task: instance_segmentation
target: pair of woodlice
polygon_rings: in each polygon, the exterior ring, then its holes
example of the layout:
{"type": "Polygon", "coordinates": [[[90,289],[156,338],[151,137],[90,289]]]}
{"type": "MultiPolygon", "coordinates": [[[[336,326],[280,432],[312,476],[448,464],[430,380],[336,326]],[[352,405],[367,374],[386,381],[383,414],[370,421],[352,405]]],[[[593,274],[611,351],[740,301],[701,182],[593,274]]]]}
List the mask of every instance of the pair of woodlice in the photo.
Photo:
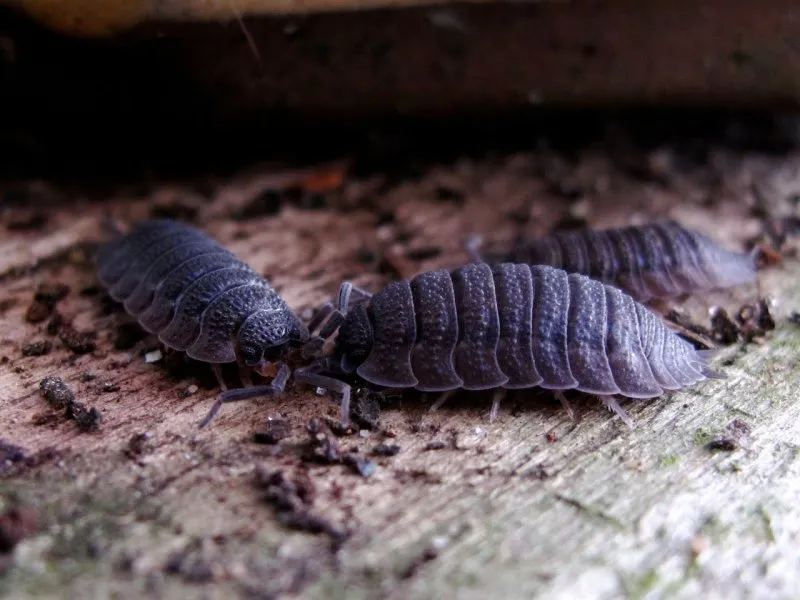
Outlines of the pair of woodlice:
{"type": "MultiPolygon", "coordinates": [[[[520,389],[538,387],[558,391],[574,389],[597,395],[631,425],[613,395],[649,399],[718,375],[708,367],[709,352],[699,351],[663,324],[659,317],[624,292],[589,277],[549,266],[504,262],[496,264],[474,263],[455,269],[423,273],[407,281],[394,281],[373,296],[344,282],[336,307],[328,303],[307,326],[301,323],[266,280],[208,236],[185,224],[162,220],[143,223],[107,245],[98,256],[98,275],[112,297],[168,346],[213,365],[223,390],[204,424],[212,418],[221,403],[281,392],[289,378],[341,393],[342,422],[348,425],[350,386],[339,378],[354,375],[376,386],[448,393],[455,390],[520,389]],[[236,361],[240,366],[244,388],[226,390],[218,365],[236,361]],[[253,386],[247,370],[263,371],[270,362],[278,363],[277,374],[270,385],[253,386]],[[309,362],[292,371],[285,361],[290,347],[302,347],[309,362]],[[321,355],[322,340],[337,336],[329,354],[321,355]]],[[[491,413],[496,415],[499,399],[497,395],[491,413]]]]}

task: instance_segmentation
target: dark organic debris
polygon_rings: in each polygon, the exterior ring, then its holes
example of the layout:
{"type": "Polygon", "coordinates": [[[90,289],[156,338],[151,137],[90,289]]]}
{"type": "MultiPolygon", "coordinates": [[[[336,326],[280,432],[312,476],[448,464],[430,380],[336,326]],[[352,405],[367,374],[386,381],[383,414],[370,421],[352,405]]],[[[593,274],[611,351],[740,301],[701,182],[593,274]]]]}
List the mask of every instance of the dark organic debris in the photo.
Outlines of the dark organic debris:
{"type": "Polygon", "coordinates": [[[120,386],[112,381],[107,381],[102,384],[102,389],[101,387],[102,392],[110,393],[120,391],[120,386]]]}
{"type": "Polygon", "coordinates": [[[328,535],[337,548],[349,537],[346,531],[334,525],[326,519],[313,513],[312,509],[316,492],[313,482],[305,475],[300,474],[291,479],[282,471],[270,471],[260,466],[256,470],[256,486],[263,491],[263,499],[275,509],[279,521],[289,528],[312,533],[322,533],[328,535]]]}
{"type": "Polygon", "coordinates": [[[791,323],[795,325],[799,325],[800,327],[800,312],[796,311],[792,311],[788,318],[791,323]]]}
{"type": "Polygon", "coordinates": [[[274,445],[285,439],[291,435],[291,425],[289,421],[281,418],[269,419],[264,430],[256,432],[253,437],[253,442],[260,444],[274,445]]]}
{"type": "Polygon", "coordinates": [[[770,312],[768,303],[765,299],[761,299],[757,304],[747,304],[741,307],[737,316],[737,320],[741,327],[741,332],[745,342],[749,343],[763,336],[769,331],[775,330],[775,322],[770,312]]]}
{"type": "Polygon", "coordinates": [[[308,460],[325,464],[337,463],[341,462],[341,453],[337,439],[330,427],[323,420],[316,418],[312,418],[308,423],[306,428],[310,438],[309,447],[309,451],[307,455],[308,460]]]}
{"type": "Polygon", "coordinates": [[[720,307],[715,307],[711,315],[712,336],[715,341],[724,345],[730,345],[736,343],[739,338],[739,328],[736,323],[732,320],[724,309],[720,307]]]}
{"type": "Polygon", "coordinates": [[[28,322],[35,323],[41,322],[47,319],[52,313],[56,305],[69,293],[70,289],[67,285],[56,282],[42,282],[36,289],[33,300],[26,312],[25,318],[28,322]]]}
{"type": "Polygon", "coordinates": [[[149,433],[144,432],[133,435],[129,440],[126,448],[123,453],[130,459],[134,459],[144,454],[147,448],[147,445],[151,437],[149,433]]]}
{"type": "Polygon", "coordinates": [[[40,391],[49,405],[56,409],[63,409],[76,400],[73,393],[60,377],[48,376],[41,380],[39,385],[40,391]]]}
{"type": "Polygon", "coordinates": [[[102,416],[96,408],[92,407],[87,408],[83,403],[77,402],[72,402],[67,409],[67,417],[75,420],[81,430],[85,432],[98,431],[102,416]]]}
{"type": "Polygon", "coordinates": [[[85,354],[93,352],[96,348],[94,340],[96,334],[93,332],[80,332],[76,330],[71,326],[67,325],[62,325],[59,332],[59,338],[64,345],[73,352],[77,354],[85,354]]]}
{"type": "Polygon", "coordinates": [[[0,476],[6,475],[12,468],[14,464],[22,462],[25,458],[25,454],[23,449],[0,439],[0,476]]]}
{"type": "Polygon", "coordinates": [[[26,357],[36,357],[48,354],[52,349],[52,343],[47,340],[42,340],[28,344],[22,348],[22,355],[26,357]]]}
{"type": "Polygon", "coordinates": [[[437,440],[433,441],[427,443],[423,449],[425,451],[431,451],[440,450],[446,448],[447,444],[442,441],[437,440]]]}
{"type": "Polygon", "coordinates": [[[344,456],[342,462],[353,470],[354,473],[366,478],[374,474],[377,470],[377,466],[374,462],[363,456],[357,453],[352,453],[344,456]]]}
{"type": "Polygon", "coordinates": [[[86,432],[98,430],[102,416],[95,407],[88,408],[82,403],[76,401],[74,394],[60,377],[49,376],[41,380],[39,387],[41,393],[50,406],[57,410],[64,410],[67,418],[75,420],[81,430],[86,432]]]}
{"type": "Polygon", "coordinates": [[[751,425],[740,419],[733,419],[726,427],[721,435],[713,439],[707,444],[707,448],[711,451],[716,451],[731,452],[743,447],[747,446],[748,437],[751,432],[751,425]]]}
{"type": "Polygon", "coordinates": [[[56,311],[52,315],[46,326],[45,330],[48,335],[54,335],[58,334],[64,322],[62,315],[56,311]]]}
{"type": "Polygon", "coordinates": [[[401,450],[400,446],[396,444],[390,444],[382,443],[375,446],[372,451],[372,454],[378,456],[394,456],[398,454],[401,450]]]}

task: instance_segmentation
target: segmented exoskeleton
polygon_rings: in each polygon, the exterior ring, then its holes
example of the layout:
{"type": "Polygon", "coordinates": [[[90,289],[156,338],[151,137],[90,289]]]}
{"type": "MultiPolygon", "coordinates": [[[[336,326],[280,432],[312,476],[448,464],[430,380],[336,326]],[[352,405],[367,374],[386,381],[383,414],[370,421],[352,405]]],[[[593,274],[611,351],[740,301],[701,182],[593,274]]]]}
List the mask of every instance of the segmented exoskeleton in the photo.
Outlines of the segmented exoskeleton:
{"type": "Polygon", "coordinates": [[[207,235],[190,226],[170,220],[154,220],[137,225],[128,234],[117,237],[102,248],[97,257],[98,277],[112,298],[121,303],[146,331],[157,334],[162,343],[195,359],[212,364],[222,390],[217,403],[201,425],[207,424],[223,402],[275,393],[283,389],[292,371],[281,359],[289,347],[303,344],[309,337],[308,330],[292,312],[268,281],[207,235]],[[220,364],[238,362],[244,388],[228,390],[222,377],[220,364]],[[258,371],[266,367],[268,362],[277,362],[279,369],[270,385],[253,386],[249,373],[250,369],[258,371]]]}
{"type": "Polygon", "coordinates": [[[733,252],[721,247],[707,236],[683,228],[673,220],[660,223],[603,230],[586,229],[562,231],[541,238],[522,240],[511,253],[488,255],[484,259],[478,255],[479,238],[474,238],[467,244],[473,260],[495,263],[509,261],[557,267],[572,273],[579,273],[620,288],[641,302],[721,289],[752,282],[757,278],[756,251],[748,253],[733,252]]]}
{"type": "MultiPolygon", "coordinates": [[[[573,389],[596,395],[631,424],[613,396],[617,394],[633,398],[650,398],[714,377],[723,377],[708,367],[708,351],[699,351],[663,324],[658,316],[620,290],[587,277],[544,265],[474,263],[456,269],[423,273],[410,280],[392,282],[374,296],[358,289],[362,298],[349,308],[352,285],[342,285],[337,308],[329,304],[309,328],[328,319],[316,342],[338,330],[333,352],[295,373],[296,379],[343,393],[343,416],[346,420],[349,386],[334,377],[353,373],[371,384],[391,388],[410,388],[432,392],[540,387],[552,390],[564,401],[560,391],[573,389]]],[[[496,415],[501,395],[496,395],[491,414],[496,415]]]]}

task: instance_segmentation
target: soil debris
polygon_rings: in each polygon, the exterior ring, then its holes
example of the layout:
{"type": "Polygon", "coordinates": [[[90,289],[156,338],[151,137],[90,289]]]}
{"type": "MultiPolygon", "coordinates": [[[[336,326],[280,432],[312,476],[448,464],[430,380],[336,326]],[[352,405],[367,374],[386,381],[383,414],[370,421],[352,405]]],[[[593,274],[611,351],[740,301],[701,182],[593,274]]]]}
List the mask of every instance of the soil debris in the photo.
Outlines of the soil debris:
{"type": "Polygon", "coordinates": [[[260,465],[256,467],[256,486],[263,491],[263,499],[275,509],[277,518],[280,522],[291,529],[313,533],[323,533],[330,537],[336,549],[348,538],[348,533],[343,529],[334,525],[328,520],[313,513],[312,509],[316,493],[313,482],[304,474],[299,474],[291,479],[281,470],[271,471],[260,465]]]}
{"type": "Polygon", "coordinates": [[[38,323],[43,321],[50,317],[58,303],[68,295],[70,288],[65,284],[57,282],[41,282],[34,293],[34,297],[26,312],[25,319],[31,323],[38,323]]]}
{"type": "Polygon", "coordinates": [[[71,402],[67,408],[67,417],[75,420],[80,430],[84,432],[98,431],[102,416],[99,411],[94,407],[88,407],[84,404],[79,402],[71,402]]]}
{"type": "Polygon", "coordinates": [[[146,452],[148,443],[151,438],[150,434],[146,432],[142,432],[133,435],[129,440],[127,446],[124,451],[125,456],[132,460],[137,458],[146,452]]]}
{"type": "Polygon", "coordinates": [[[745,342],[760,341],[768,331],[773,331],[776,325],[770,311],[768,303],[765,299],[761,299],[757,304],[746,304],[741,307],[736,318],[741,327],[741,333],[745,342]]]}
{"type": "Polygon", "coordinates": [[[26,457],[23,449],[0,439],[0,476],[4,476],[10,472],[15,464],[23,461],[26,457]]]}
{"type": "Polygon", "coordinates": [[[21,352],[24,357],[36,357],[46,355],[52,350],[52,343],[47,340],[42,340],[28,344],[22,348],[21,352]]]}
{"type": "Polygon", "coordinates": [[[372,454],[376,456],[384,456],[389,457],[394,456],[400,453],[401,449],[400,445],[394,444],[390,444],[382,443],[375,446],[372,450],[372,454]]]}
{"type": "Polygon", "coordinates": [[[87,354],[93,352],[96,348],[96,344],[94,340],[96,333],[91,331],[87,332],[80,332],[76,330],[71,326],[67,325],[61,327],[59,334],[60,341],[70,350],[76,354],[87,354]]]}
{"type": "Polygon", "coordinates": [[[281,418],[270,418],[267,422],[265,429],[254,433],[253,438],[254,443],[270,445],[274,445],[285,439],[291,435],[291,424],[288,420],[281,418]]]}
{"type": "Polygon", "coordinates": [[[746,447],[748,443],[748,438],[751,432],[751,425],[740,419],[733,419],[726,427],[723,433],[719,436],[711,440],[707,445],[708,450],[712,451],[732,452],[742,447],[746,447]]]}
{"type": "Polygon", "coordinates": [[[726,310],[720,307],[713,307],[711,316],[712,338],[717,342],[726,346],[736,343],[739,339],[739,328],[735,322],[730,318],[726,310]]]}
{"type": "Polygon", "coordinates": [[[40,381],[40,392],[51,407],[57,410],[64,410],[67,418],[75,421],[81,431],[88,432],[98,430],[102,416],[95,407],[88,408],[82,403],[76,401],[74,394],[60,377],[49,376],[40,381]]]}
{"type": "Polygon", "coordinates": [[[309,450],[306,456],[307,460],[324,464],[331,464],[341,462],[341,453],[338,441],[330,427],[322,420],[318,418],[312,418],[307,424],[306,429],[310,437],[309,450]]]}
{"type": "Polygon", "coordinates": [[[48,404],[55,409],[66,409],[69,405],[75,401],[75,397],[73,393],[70,389],[60,377],[52,376],[48,376],[41,380],[39,386],[41,392],[48,404]]]}
{"type": "Polygon", "coordinates": [[[444,442],[439,440],[435,440],[427,443],[422,450],[427,451],[435,451],[444,449],[448,445],[444,442]]]}
{"type": "Polygon", "coordinates": [[[350,467],[353,472],[367,479],[377,471],[377,464],[358,453],[352,453],[344,456],[342,462],[346,465],[350,467]]]}

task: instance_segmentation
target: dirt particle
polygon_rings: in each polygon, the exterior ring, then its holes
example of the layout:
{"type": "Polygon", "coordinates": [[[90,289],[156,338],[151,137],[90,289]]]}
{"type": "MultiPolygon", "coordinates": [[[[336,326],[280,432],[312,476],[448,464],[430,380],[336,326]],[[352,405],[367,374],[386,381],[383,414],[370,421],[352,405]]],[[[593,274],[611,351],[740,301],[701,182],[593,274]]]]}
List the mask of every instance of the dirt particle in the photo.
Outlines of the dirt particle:
{"type": "Polygon", "coordinates": [[[401,451],[401,447],[396,444],[390,444],[382,443],[375,446],[372,450],[372,454],[376,456],[385,456],[389,457],[397,455],[401,451]]]}
{"type": "Polygon", "coordinates": [[[800,312],[796,311],[792,311],[788,318],[789,322],[795,325],[796,325],[800,326],[800,312]]]}
{"type": "Polygon", "coordinates": [[[142,432],[133,435],[129,440],[127,446],[124,451],[125,456],[131,459],[135,459],[145,453],[147,445],[151,438],[150,433],[142,432]]]}
{"type": "Polygon", "coordinates": [[[73,393],[60,377],[50,376],[40,381],[39,389],[41,393],[50,406],[57,410],[64,410],[67,418],[75,420],[80,430],[86,432],[98,430],[101,419],[101,415],[96,408],[88,408],[82,403],[76,401],[73,393]]]}
{"type": "Polygon", "coordinates": [[[28,344],[22,348],[22,355],[26,357],[36,357],[46,355],[52,350],[52,343],[46,339],[28,344]]]}
{"type": "Polygon", "coordinates": [[[181,576],[186,581],[192,583],[207,583],[214,580],[214,562],[211,556],[209,542],[199,538],[195,538],[184,548],[172,554],[167,558],[164,569],[167,573],[181,576]]]}
{"type": "Polygon", "coordinates": [[[253,437],[253,442],[260,444],[274,445],[285,439],[291,435],[291,423],[285,419],[279,418],[274,419],[268,419],[265,430],[256,432],[253,437]]]}
{"type": "Polygon", "coordinates": [[[80,381],[86,383],[86,382],[90,382],[96,379],[97,375],[93,373],[86,371],[88,372],[84,372],[81,376],[80,381]]]}
{"type": "Polygon", "coordinates": [[[120,386],[113,382],[107,381],[102,384],[101,391],[105,393],[109,393],[116,392],[120,390],[120,386]]]}
{"type": "Polygon", "coordinates": [[[41,380],[39,385],[40,391],[49,405],[55,409],[66,409],[71,403],[75,401],[75,397],[73,393],[60,377],[52,376],[48,376],[41,380]]]}
{"type": "Polygon", "coordinates": [[[99,411],[93,407],[87,407],[83,403],[77,402],[71,402],[67,408],[67,417],[75,420],[80,430],[84,432],[98,431],[102,416],[99,411]]]}
{"type": "Polygon", "coordinates": [[[378,467],[374,462],[359,454],[348,454],[344,456],[342,463],[350,467],[353,472],[365,478],[372,476],[376,472],[378,467]]]}
{"type": "Polygon", "coordinates": [[[308,423],[306,428],[310,439],[306,459],[310,461],[326,464],[339,463],[341,460],[341,453],[337,439],[331,429],[325,422],[318,418],[313,418],[308,423]]]}
{"type": "Polygon", "coordinates": [[[26,312],[25,319],[31,323],[37,323],[46,320],[52,313],[58,303],[67,296],[70,290],[68,285],[57,282],[41,282],[34,293],[34,297],[26,312]]]}
{"type": "Polygon", "coordinates": [[[22,461],[25,459],[25,454],[23,449],[0,439],[0,476],[6,475],[12,469],[13,465],[22,461]]]}
{"type": "Polygon", "coordinates": [[[87,354],[92,352],[97,348],[94,339],[96,335],[94,331],[80,332],[76,330],[71,326],[62,326],[59,333],[59,340],[70,350],[76,354],[87,354]]]}
{"type": "Polygon", "coordinates": [[[717,342],[724,345],[730,345],[736,343],[739,338],[739,328],[733,320],[731,320],[724,308],[716,307],[712,311],[711,319],[712,333],[712,338],[717,342]]]}
{"type": "Polygon", "coordinates": [[[545,437],[547,442],[552,444],[553,443],[557,442],[559,438],[555,432],[555,431],[551,430],[546,433],[545,437]]]}
{"type": "Polygon", "coordinates": [[[312,509],[316,493],[313,483],[306,474],[299,474],[290,479],[283,471],[270,471],[259,465],[256,469],[255,483],[257,487],[263,491],[263,500],[273,507],[280,522],[292,529],[314,533],[322,533],[328,535],[336,547],[340,546],[348,536],[346,531],[336,526],[328,520],[313,513],[312,509]]]}
{"type": "Polygon", "coordinates": [[[423,451],[435,451],[444,449],[448,445],[444,442],[439,440],[429,442],[424,446],[423,451]]]}
{"type": "Polygon", "coordinates": [[[737,320],[741,327],[741,332],[745,342],[748,343],[756,340],[764,336],[767,332],[775,330],[775,322],[771,314],[768,303],[763,298],[756,304],[746,304],[741,307],[737,316],[737,320]]]}
{"type": "Polygon", "coordinates": [[[733,419],[726,427],[720,436],[716,437],[706,444],[707,450],[714,451],[731,452],[748,445],[748,438],[751,432],[751,425],[740,419],[733,419]]]}

